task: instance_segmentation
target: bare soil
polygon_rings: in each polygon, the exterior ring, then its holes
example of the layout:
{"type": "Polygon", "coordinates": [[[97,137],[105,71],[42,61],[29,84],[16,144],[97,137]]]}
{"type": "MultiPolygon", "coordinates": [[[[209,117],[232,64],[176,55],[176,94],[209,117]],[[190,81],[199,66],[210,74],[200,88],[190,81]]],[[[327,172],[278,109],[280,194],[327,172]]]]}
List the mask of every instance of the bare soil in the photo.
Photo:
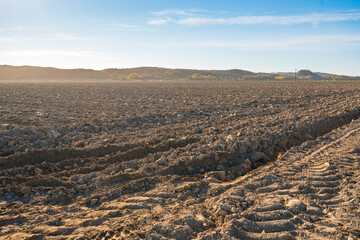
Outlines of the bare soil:
{"type": "Polygon", "coordinates": [[[356,239],[360,238],[360,213],[359,209],[360,185],[360,119],[360,83],[296,83],[174,82],[98,83],[0,83],[0,239],[356,239]]]}

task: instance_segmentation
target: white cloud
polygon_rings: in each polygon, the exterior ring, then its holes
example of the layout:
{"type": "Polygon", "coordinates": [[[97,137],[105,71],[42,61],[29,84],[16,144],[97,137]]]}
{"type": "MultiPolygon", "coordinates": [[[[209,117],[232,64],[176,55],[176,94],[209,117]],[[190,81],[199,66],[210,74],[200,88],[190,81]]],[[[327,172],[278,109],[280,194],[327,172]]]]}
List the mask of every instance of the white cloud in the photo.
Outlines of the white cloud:
{"type": "Polygon", "coordinates": [[[146,31],[151,29],[137,25],[128,24],[124,23],[108,23],[103,25],[106,26],[117,28],[118,30],[129,31],[146,31]]]}
{"type": "Polygon", "coordinates": [[[56,40],[70,40],[68,41],[77,40],[83,41],[86,40],[93,40],[90,38],[82,37],[70,34],[64,33],[53,33],[55,34],[51,34],[50,37],[56,40]]]}
{"type": "Polygon", "coordinates": [[[208,47],[213,48],[225,48],[234,50],[249,51],[271,51],[275,50],[277,51],[306,50],[310,50],[333,49],[333,45],[344,47],[348,44],[360,44],[360,34],[356,34],[354,35],[329,35],[307,36],[292,38],[288,38],[261,40],[248,39],[244,40],[204,41],[198,41],[177,43],[151,44],[145,45],[148,47],[156,47],[161,48],[165,47],[174,48],[204,48],[208,47]]]}
{"type": "Polygon", "coordinates": [[[64,33],[52,33],[54,34],[50,34],[42,36],[24,37],[0,37],[0,42],[17,42],[36,41],[50,41],[54,40],[67,41],[82,41],[95,40],[95,38],[80,37],[75,35],[64,33]]]}
{"type": "Polygon", "coordinates": [[[123,28],[128,28],[130,29],[137,28],[140,26],[127,24],[121,23],[110,23],[108,24],[103,24],[106,26],[111,26],[123,28]]]}
{"type": "Polygon", "coordinates": [[[152,12],[152,15],[159,16],[175,15],[186,16],[192,16],[197,15],[196,13],[200,11],[196,9],[183,10],[173,9],[167,9],[169,10],[158,11],[152,12]]]}
{"type": "Polygon", "coordinates": [[[149,21],[149,24],[160,25],[165,24],[172,22],[182,25],[192,26],[207,25],[251,25],[262,24],[285,25],[297,24],[310,23],[316,25],[322,22],[356,21],[360,19],[360,12],[347,12],[343,13],[317,13],[297,15],[279,16],[241,16],[229,18],[221,18],[209,17],[195,16],[178,19],[173,18],[169,17],[156,19],[155,24],[154,24],[153,20],[149,21]]]}
{"type": "Polygon", "coordinates": [[[0,28],[0,32],[13,31],[29,31],[42,29],[38,27],[9,27],[7,28],[0,28]]]}
{"type": "Polygon", "coordinates": [[[148,24],[153,25],[163,25],[167,24],[171,22],[178,23],[180,17],[194,17],[201,16],[197,13],[202,11],[201,10],[193,9],[184,10],[174,9],[169,9],[167,10],[151,12],[152,15],[157,17],[152,18],[148,20],[148,24]]]}
{"type": "Polygon", "coordinates": [[[0,42],[17,42],[34,41],[45,41],[50,40],[50,38],[34,37],[0,37],[0,42]]]}
{"type": "Polygon", "coordinates": [[[148,22],[148,24],[153,25],[163,25],[167,24],[174,21],[173,20],[173,19],[169,17],[164,18],[150,19],[148,22]]]}
{"type": "Polygon", "coordinates": [[[14,51],[1,51],[0,54],[4,57],[8,56],[11,57],[20,57],[24,58],[31,57],[73,57],[83,58],[94,57],[108,58],[110,57],[109,55],[105,55],[101,53],[96,52],[84,51],[74,51],[52,50],[16,50],[14,51]]]}

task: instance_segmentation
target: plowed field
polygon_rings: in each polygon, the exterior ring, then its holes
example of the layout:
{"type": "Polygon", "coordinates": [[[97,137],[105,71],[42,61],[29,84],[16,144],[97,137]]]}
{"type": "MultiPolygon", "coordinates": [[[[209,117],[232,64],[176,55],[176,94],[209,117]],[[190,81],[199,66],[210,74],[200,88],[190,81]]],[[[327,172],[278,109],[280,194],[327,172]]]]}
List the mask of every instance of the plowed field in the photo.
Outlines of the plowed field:
{"type": "Polygon", "coordinates": [[[256,83],[216,82],[133,82],[0,83],[0,239],[355,239],[360,238],[360,89],[360,83],[260,82],[256,83]]]}

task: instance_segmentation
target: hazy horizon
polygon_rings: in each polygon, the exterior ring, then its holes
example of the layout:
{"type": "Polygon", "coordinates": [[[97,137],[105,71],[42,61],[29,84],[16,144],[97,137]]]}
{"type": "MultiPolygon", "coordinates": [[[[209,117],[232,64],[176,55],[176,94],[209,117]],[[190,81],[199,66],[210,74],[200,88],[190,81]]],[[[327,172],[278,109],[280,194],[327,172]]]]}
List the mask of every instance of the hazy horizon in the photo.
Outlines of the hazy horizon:
{"type": "Polygon", "coordinates": [[[258,0],[250,2],[246,1],[163,1],[149,2],[144,0],[124,1],[108,1],[30,0],[0,0],[0,64],[20,66],[25,65],[69,69],[82,68],[100,70],[108,68],[128,68],[145,66],[171,68],[214,70],[240,69],[255,72],[292,72],[296,69],[308,69],[314,72],[322,72],[345,75],[359,76],[360,50],[360,2],[348,0],[344,1],[272,1],[258,0]]]}
{"type": "MultiPolygon", "coordinates": [[[[24,65],[16,65],[0,64],[0,66],[4,66],[9,65],[7,66],[22,67],[37,67],[50,68],[54,68],[68,70],[74,70],[78,69],[91,70],[100,71],[110,69],[122,69],[143,68],[160,68],[175,69],[186,70],[213,71],[219,71],[238,70],[242,70],[247,71],[247,69],[234,69],[236,68],[228,69],[213,69],[189,68],[171,68],[155,66],[142,66],[126,68],[109,68],[111,67],[105,68],[96,69],[94,68],[81,68],[83,67],[77,68],[65,68],[67,67],[62,68],[51,66],[44,66],[24,65]]],[[[296,70],[297,73],[301,70],[309,70],[314,73],[323,73],[337,75],[342,75],[335,72],[324,72],[313,70],[314,69],[294,69],[294,71],[286,71],[288,72],[283,71],[279,71],[263,72],[264,71],[256,72],[253,73],[264,73],[275,74],[280,73],[278,74],[285,73],[289,73],[294,74],[296,70]]],[[[355,75],[345,75],[348,76],[357,76],[355,75]]]]}

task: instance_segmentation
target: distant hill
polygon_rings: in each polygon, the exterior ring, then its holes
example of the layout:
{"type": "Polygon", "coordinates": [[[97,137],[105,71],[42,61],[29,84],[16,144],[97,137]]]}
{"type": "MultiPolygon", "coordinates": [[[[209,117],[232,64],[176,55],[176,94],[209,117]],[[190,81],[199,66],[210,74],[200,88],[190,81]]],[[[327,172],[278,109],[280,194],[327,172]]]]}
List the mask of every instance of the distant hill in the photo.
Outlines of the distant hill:
{"type": "MultiPolygon", "coordinates": [[[[185,69],[176,69],[152,67],[127,68],[121,69],[114,68],[101,70],[85,69],[63,69],[48,67],[20,66],[0,65],[0,80],[194,80],[196,81],[207,80],[254,81],[294,81],[294,72],[262,73],[256,73],[239,69],[223,70],[207,70],[185,69]]],[[[308,70],[301,70],[297,72],[297,80],[311,81],[312,80],[324,80],[328,81],[335,80],[339,81],[344,80],[360,80],[359,77],[344,76],[325,73],[315,73],[308,70]]]]}
{"type": "Polygon", "coordinates": [[[90,69],[72,69],[70,70],[66,69],[62,69],[47,67],[20,66],[0,65],[0,79],[5,80],[21,80],[46,79],[50,80],[61,79],[103,79],[107,77],[105,73],[98,71],[90,69]]]}
{"type": "Polygon", "coordinates": [[[315,74],[322,76],[333,76],[336,74],[327,73],[319,72],[315,72],[315,74]]]}
{"type": "Polygon", "coordinates": [[[294,76],[294,73],[296,72],[276,72],[272,73],[272,74],[280,76],[285,75],[294,76]]]}
{"type": "MultiPolygon", "coordinates": [[[[283,76],[281,75],[284,75],[294,76],[294,74],[296,72],[276,72],[272,74],[283,76]]],[[[322,76],[334,76],[335,74],[320,72],[313,72],[317,75],[322,76]]]]}
{"type": "Polygon", "coordinates": [[[47,67],[19,66],[0,65],[0,80],[32,80],[37,79],[60,80],[64,79],[69,80],[83,79],[106,80],[126,80],[130,74],[135,73],[142,79],[163,79],[167,80],[186,79],[191,77],[193,75],[197,73],[200,78],[203,76],[211,76],[218,79],[224,78],[235,79],[245,75],[256,75],[253,72],[236,69],[228,70],[206,70],[184,69],[175,69],[151,67],[128,68],[124,69],[115,69],[117,68],[103,70],[81,69],[62,69],[47,67]]]}
{"type": "Polygon", "coordinates": [[[299,72],[298,70],[297,76],[301,78],[301,77],[308,78],[310,80],[320,80],[323,78],[319,75],[314,73],[309,70],[300,70],[299,72]]]}

